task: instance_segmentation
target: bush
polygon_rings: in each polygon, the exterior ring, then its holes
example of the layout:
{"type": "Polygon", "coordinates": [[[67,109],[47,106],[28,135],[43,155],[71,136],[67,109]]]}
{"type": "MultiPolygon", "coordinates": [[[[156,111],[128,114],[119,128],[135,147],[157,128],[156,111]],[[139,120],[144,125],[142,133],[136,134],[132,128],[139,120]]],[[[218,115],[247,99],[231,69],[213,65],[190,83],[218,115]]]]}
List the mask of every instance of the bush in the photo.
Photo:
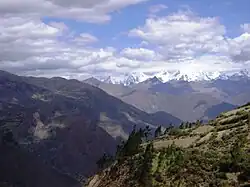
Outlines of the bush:
{"type": "Polygon", "coordinates": [[[104,153],[104,155],[95,163],[97,164],[99,169],[103,169],[108,167],[114,162],[114,158],[110,155],[108,155],[104,153]]]}
{"type": "Polygon", "coordinates": [[[141,145],[143,142],[143,140],[146,140],[149,135],[150,131],[151,130],[147,127],[144,129],[142,129],[136,130],[136,128],[135,126],[133,130],[130,134],[127,141],[122,143],[122,144],[117,147],[116,157],[119,159],[123,159],[123,158],[128,156],[132,156],[138,153],[143,151],[141,145]]]}

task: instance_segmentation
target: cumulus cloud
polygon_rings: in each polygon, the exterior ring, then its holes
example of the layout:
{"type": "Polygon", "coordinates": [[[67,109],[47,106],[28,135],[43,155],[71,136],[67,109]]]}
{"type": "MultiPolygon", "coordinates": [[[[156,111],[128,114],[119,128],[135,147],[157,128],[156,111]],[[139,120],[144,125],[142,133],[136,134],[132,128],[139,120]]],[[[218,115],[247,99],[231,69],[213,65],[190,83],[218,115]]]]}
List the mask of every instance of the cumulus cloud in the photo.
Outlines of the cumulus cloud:
{"type": "Polygon", "coordinates": [[[233,39],[230,43],[232,49],[231,50],[231,55],[233,60],[237,62],[243,63],[247,63],[246,64],[250,62],[250,33],[245,33],[240,36],[233,39]]]}
{"type": "MultiPolygon", "coordinates": [[[[64,18],[77,20],[85,22],[98,23],[105,22],[111,19],[110,14],[115,11],[125,7],[143,2],[148,0],[119,0],[115,1],[111,0],[74,0],[70,1],[66,0],[11,0],[7,1],[0,1],[0,69],[7,70],[18,74],[31,75],[75,77],[84,77],[95,74],[112,71],[117,67],[126,64],[126,59],[129,63],[131,61],[122,57],[116,57],[115,52],[117,50],[111,47],[101,48],[94,48],[88,45],[98,42],[98,38],[88,33],[75,34],[63,21],[58,22],[53,20],[47,24],[41,21],[41,17],[59,18],[62,20],[64,18]]],[[[132,67],[136,63],[132,63],[132,67]]]]}
{"type": "Polygon", "coordinates": [[[169,7],[163,4],[156,4],[158,5],[154,5],[149,8],[150,15],[151,14],[155,14],[161,12],[163,10],[168,8],[169,7]]]}
{"type": "Polygon", "coordinates": [[[98,40],[99,39],[94,36],[88,33],[82,33],[77,37],[72,40],[77,43],[79,45],[84,45],[97,42],[98,40]]]}
{"type": "Polygon", "coordinates": [[[80,20],[88,22],[105,22],[111,19],[110,13],[128,6],[136,4],[143,2],[148,0],[99,0],[42,0],[11,0],[5,1],[0,1],[0,15],[17,15],[25,17],[30,16],[35,16],[39,17],[44,16],[48,16],[62,18],[68,18],[80,20]]]}
{"type": "MultiPolygon", "coordinates": [[[[10,17],[12,18],[0,18],[0,48],[2,49],[0,52],[0,69],[4,69],[13,72],[21,74],[32,74],[38,70],[45,70],[43,71],[52,70],[64,70],[70,72],[79,71],[80,68],[92,64],[102,63],[104,60],[114,56],[114,49],[110,48],[98,49],[82,47],[75,44],[58,39],[58,37],[62,36],[62,29],[54,24],[48,25],[37,19],[27,19],[10,17]]],[[[92,42],[97,40],[94,36],[84,33],[79,36],[83,39],[83,42],[92,42]]]]}
{"type": "MultiPolygon", "coordinates": [[[[23,0],[21,4],[19,0],[11,0],[7,1],[0,1],[0,68],[15,73],[23,75],[45,76],[49,77],[56,76],[62,76],[68,78],[74,78],[83,79],[92,76],[100,77],[110,75],[117,75],[134,71],[139,71],[151,73],[160,71],[163,69],[170,69],[177,70],[182,69],[189,71],[196,69],[211,71],[218,71],[236,70],[249,67],[250,57],[250,33],[248,32],[249,24],[244,24],[240,27],[245,31],[240,36],[233,38],[226,37],[226,29],[216,17],[201,17],[191,12],[179,12],[166,16],[160,16],[150,17],[145,20],[145,24],[133,29],[129,31],[129,37],[134,37],[138,38],[137,43],[120,50],[110,47],[98,48],[91,44],[100,42],[98,38],[92,34],[85,32],[76,34],[62,21],[52,21],[46,24],[41,20],[42,16],[49,16],[73,19],[90,22],[104,22],[110,20],[110,13],[114,11],[127,6],[145,1],[146,0],[103,0],[105,1],[97,0],[86,1],[74,0],[70,1],[62,0],[23,0]],[[130,46],[141,46],[137,48],[130,46]]],[[[166,7],[160,7],[158,4],[152,12],[156,13],[166,7]]]]}
{"type": "Polygon", "coordinates": [[[157,61],[162,59],[162,56],[156,52],[155,51],[144,48],[126,48],[121,51],[121,55],[122,55],[128,58],[134,60],[132,59],[136,60],[153,61],[157,61]]]}
{"type": "Polygon", "coordinates": [[[62,22],[57,22],[53,21],[49,23],[49,25],[60,30],[64,31],[68,31],[69,29],[67,25],[66,24],[62,22]]]}
{"type": "Polygon", "coordinates": [[[245,32],[246,32],[250,33],[250,23],[246,23],[241,25],[241,29],[245,32]]]}
{"type": "Polygon", "coordinates": [[[179,12],[165,17],[161,17],[151,18],[147,19],[145,25],[141,27],[134,29],[130,31],[129,35],[132,36],[138,37],[146,41],[160,46],[162,50],[166,51],[166,56],[170,58],[177,56],[178,58],[182,56],[192,55],[196,55],[197,53],[212,52],[218,52],[224,44],[224,35],[226,31],[224,26],[220,24],[217,18],[202,18],[190,13],[179,12]]]}
{"type": "MultiPolygon", "coordinates": [[[[143,41],[147,42],[149,47],[155,46],[155,52],[157,52],[164,57],[165,61],[176,63],[183,59],[189,62],[202,64],[198,68],[206,67],[206,64],[213,68],[215,63],[221,65],[220,69],[223,70],[226,68],[234,68],[233,62],[246,62],[250,60],[249,57],[250,52],[249,47],[249,34],[247,33],[235,38],[230,38],[226,36],[226,29],[224,25],[222,25],[217,17],[201,17],[189,11],[184,12],[180,11],[164,17],[154,17],[148,18],[143,26],[133,29],[129,32],[129,36],[139,38],[143,41]],[[223,60],[224,61],[218,60],[218,57],[223,60]],[[207,60],[208,56],[210,60],[207,60]],[[212,57],[215,60],[211,60],[212,57]]],[[[245,31],[249,28],[245,23],[243,27],[245,31]]],[[[240,67],[240,64],[235,65],[240,67]]]]}

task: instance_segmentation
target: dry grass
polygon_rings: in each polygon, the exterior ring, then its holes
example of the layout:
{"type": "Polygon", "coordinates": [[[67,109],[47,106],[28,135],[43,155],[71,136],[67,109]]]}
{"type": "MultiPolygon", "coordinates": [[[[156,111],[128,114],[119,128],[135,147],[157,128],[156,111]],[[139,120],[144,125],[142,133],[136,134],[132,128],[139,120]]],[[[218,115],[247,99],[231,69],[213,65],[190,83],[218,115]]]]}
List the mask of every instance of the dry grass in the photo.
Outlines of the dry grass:
{"type": "Polygon", "coordinates": [[[172,144],[174,143],[176,145],[180,147],[186,148],[193,144],[199,137],[200,136],[192,136],[194,137],[189,137],[170,140],[162,140],[154,142],[154,148],[159,149],[167,147],[172,144]]]}
{"type": "Polygon", "coordinates": [[[232,115],[236,115],[236,113],[240,113],[245,111],[245,112],[249,111],[250,108],[246,107],[241,107],[243,108],[240,108],[230,111],[223,113],[224,118],[225,117],[228,117],[232,115]]]}
{"type": "Polygon", "coordinates": [[[196,143],[199,144],[208,140],[209,140],[212,134],[212,132],[209,132],[208,134],[197,141],[196,143]]]}
{"type": "Polygon", "coordinates": [[[213,128],[214,130],[214,127],[210,125],[203,125],[205,126],[201,126],[195,129],[192,133],[193,134],[201,134],[210,132],[213,128]]]}

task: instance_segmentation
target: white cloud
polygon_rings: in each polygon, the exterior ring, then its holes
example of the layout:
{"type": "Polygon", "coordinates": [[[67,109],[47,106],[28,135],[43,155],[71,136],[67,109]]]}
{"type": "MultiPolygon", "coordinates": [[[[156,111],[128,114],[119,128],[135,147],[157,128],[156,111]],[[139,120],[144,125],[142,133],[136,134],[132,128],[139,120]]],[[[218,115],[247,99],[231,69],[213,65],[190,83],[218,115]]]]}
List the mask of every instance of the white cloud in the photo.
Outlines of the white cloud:
{"type": "Polygon", "coordinates": [[[144,48],[126,48],[121,51],[121,55],[122,55],[130,59],[139,60],[150,61],[154,61],[161,60],[161,55],[156,53],[155,51],[144,48]]]}
{"type": "MultiPolygon", "coordinates": [[[[83,46],[79,46],[74,43],[62,41],[57,37],[62,36],[62,32],[60,28],[57,28],[51,25],[47,25],[39,20],[32,20],[20,18],[15,18],[0,18],[0,48],[2,49],[0,52],[0,69],[4,69],[13,72],[21,74],[37,74],[38,72],[43,73],[52,73],[54,76],[56,72],[71,72],[72,74],[83,73],[95,73],[93,72],[80,72],[80,68],[93,64],[97,65],[114,56],[115,51],[112,47],[101,49],[88,48],[83,46]]],[[[80,35],[84,40],[84,42],[89,42],[97,39],[89,34],[85,33],[80,35]]],[[[62,75],[60,74],[56,76],[62,75]]]]}
{"type": "Polygon", "coordinates": [[[250,33],[250,23],[246,23],[241,25],[241,29],[245,32],[246,32],[250,33]]]}
{"type": "Polygon", "coordinates": [[[170,57],[178,55],[178,56],[195,55],[198,53],[208,52],[217,52],[220,50],[220,46],[224,45],[224,35],[226,31],[224,26],[220,24],[217,18],[201,18],[189,13],[180,12],[166,17],[161,17],[151,18],[147,19],[145,25],[142,27],[137,28],[130,31],[129,35],[132,36],[138,37],[146,41],[160,46],[165,50],[167,49],[165,56],[170,57]]]}
{"type": "Polygon", "coordinates": [[[240,36],[235,38],[230,41],[230,49],[231,55],[233,60],[237,62],[246,63],[246,64],[250,62],[250,33],[245,33],[241,35],[240,36]]]}
{"type": "Polygon", "coordinates": [[[98,41],[98,38],[88,33],[82,33],[78,35],[70,30],[70,28],[63,22],[55,22],[53,21],[46,24],[40,20],[43,16],[50,17],[58,17],[61,21],[64,18],[96,23],[105,22],[111,19],[110,14],[113,12],[131,5],[137,4],[148,0],[83,0],[21,0],[10,0],[8,1],[0,1],[0,69],[7,70],[18,74],[33,75],[77,77],[85,77],[89,75],[97,74],[112,71],[117,68],[118,73],[127,67],[119,68],[125,66],[126,62],[132,63],[127,69],[131,66],[135,67],[135,63],[128,59],[121,57],[116,57],[116,49],[111,47],[101,48],[93,48],[88,45],[98,41]]]}
{"type": "Polygon", "coordinates": [[[151,14],[155,14],[161,12],[163,10],[168,8],[169,7],[163,4],[156,4],[158,5],[154,5],[149,8],[150,15],[151,14]]]}
{"type": "MultiPolygon", "coordinates": [[[[179,12],[163,17],[148,18],[143,26],[133,29],[129,32],[129,36],[140,38],[143,42],[146,41],[149,47],[155,46],[155,52],[161,54],[167,62],[174,63],[178,62],[179,65],[178,70],[184,64],[179,61],[185,60],[189,62],[191,67],[191,63],[198,63],[201,65],[195,67],[199,68],[206,67],[207,70],[218,70],[214,64],[220,64],[220,70],[234,68],[234,62],[248,62],[250,59],[250,46],[249,48],[250,39],[249,34],[245,33],[238,37],[234,38],[226,37],[226,27],[220,23],[218,18],[214,17],[200,17],[189,11],[185,12],[179,11],[179,12]],[[222,59],[224,60],[217,60],[222,59]]],[[[244,24],[243,28],[246,30],[248,25],[244,24]]],[[[188,64],[183,67],[187,68],[188,64]]]]}
{"type": "Polygon", "coordinates": [[[99,39],[94,36],[88,33],[81,33],[78,37],[74,38],[74,39],[73,41],[80,45],[84,45],[94,43],[98,41],[98,40],[99,39]]]}
{"type": "MultiPolygon", "coordinates": [[[[226,37],[226,27],[220,23],[218,18],[212,17],[205,18],[197,16],[191,12],[179,12],[163,17],[148,18],[142,26],[133,29],[129,32],[129,36],[139,38],[140,41],[120,50],[111,47],[97,48],[90,45],[100,40],[90,33],[81,33],[76,35],[64,22],[50,22],[46,24],[39,19],[41,15],[50,15],[78,19],[93,22],[102,22],[110,19],[109,13],[129,5],[138,3],[144,0],[136,0],[116,1],[112,0],[102,1],[79,1],[75,0],[69,1],[49,0],[51,1],[39,0],[24,0],[20,3],[16,0],[10,0],[8,1],[0,1],[0,68],[5,70],[24,75],[46,76],[50,77],[55,76],[61,76],[69,78],[76,78],[83,79],[90,76],[99,76],[112,74],[117,75],[134,71],[155,72],[165,69],[182,69],[188,71],[196,69],[211,71],[225,71],[234,69],[249,68],[250,63],[250,33],[247,32],[247,24],[241,25],[245,33],[235,38],[226,37]],[[137,48],[130,46],[141,46],[137,48]]],[[[121,40],[122,36],[117,39],[121,40]]]]}
{"type": "Polygon", "coordinates": [[[55,21],[51,22],[50,21],[49,25],[60,30],[64,31],[68,31],[70,29],[66,26],[68,25],[64,25],[66,24],[62,22],[53,22],[55,21]]]}
{"type": "Polygon", "coordinates": [[[36,16],[39,17],[44,16],[48,16],[62,18],[69,18],[86,21],[87,22],[105,22],[111,19],[110,13],[126,7],[132,5],[146,1],[148,0],[69,0],[21,0],[23,1],[17,0],[7,0],[9,1],[2,0],[0,3],[0,16],[7,15],[11,16],[16,15],[24,17],[30,16],[32,17],[36,16]]]}

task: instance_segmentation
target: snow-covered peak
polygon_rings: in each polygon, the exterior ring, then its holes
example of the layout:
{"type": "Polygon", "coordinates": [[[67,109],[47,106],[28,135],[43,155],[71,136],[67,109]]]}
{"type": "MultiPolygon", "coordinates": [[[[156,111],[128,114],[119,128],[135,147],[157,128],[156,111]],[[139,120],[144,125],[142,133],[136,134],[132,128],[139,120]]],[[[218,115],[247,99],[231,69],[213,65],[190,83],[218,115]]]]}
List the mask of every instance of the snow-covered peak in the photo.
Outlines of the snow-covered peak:
{"type": "Polygon", "coordinates": [[[245,77],[250,77],[250,72],[248,70],[244,69],[245,70],[242,70],[234,74],[234,76],[245,77]]]}
{"type": "Polygon", "coordinates": [[[187,72],[178,70],[176,71],[163,71],[156,74],[156,77],[161,80],[163,81],[161,82],[167,82],[172,80],[176,80],[193,81],[211,80],[218,78],[220,74],[220,72],[207,72],[201,71],[187,72]]]}
{"type": "Polygon", "coordinates": [[[242,70],[241,70],[237,72],[237,71],[226,72],[221,74],[220,75],[218,79],[226,80],[231,79],[247,78],[250,78],[250,71],[246,69],[242,70]]]}
{"type": "Polygon", "coordinates": [[[121,77],[117,77],[109,76],[103,79],[101,79],[101,81],[106,83],[113,84],[122,84],[123,78],[121,77]]]}
{"type": "Polygon", "coordinates": [[[190,82],[193,81],[208,81],[218,79],[226,79],[249,78],[250,76],[250,71],[246,70],[236,71],[226,72],[214,71],[216,72],[196,71],[174,70],[164,70],[150,75],[150,76],[144,73],[133,72],[124,74],[120,76],[110,76],[102,80],[103,82],[115,84],[122,84],[126,86],[139,83],[149,79],[155,78],[159,79],[163,83],[174,80],[181,80],[190,82]]]}
{"type": "Polygon", "coordinates": [[[103,80],[103,82],[107,83],[118,84],[122,84],[126,86],[139,83],[144,81],[150,78],[150,76],[149,76],[144,73],[133,72],[131,73],[127,73],[123,75],[114,77],[112,76],[110,76],[103,80]]]}

